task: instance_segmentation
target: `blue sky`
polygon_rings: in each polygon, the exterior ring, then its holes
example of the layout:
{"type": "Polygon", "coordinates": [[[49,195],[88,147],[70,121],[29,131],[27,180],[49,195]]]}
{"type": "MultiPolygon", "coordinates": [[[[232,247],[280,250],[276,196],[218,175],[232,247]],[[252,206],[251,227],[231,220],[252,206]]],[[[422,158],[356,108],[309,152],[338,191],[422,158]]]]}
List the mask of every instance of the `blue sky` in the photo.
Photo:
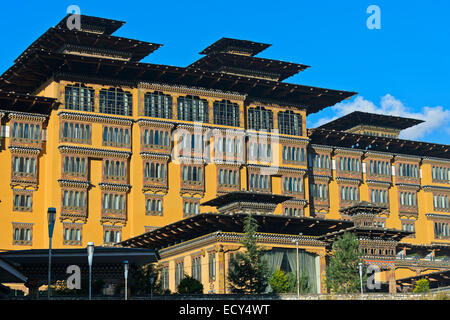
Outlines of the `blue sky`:
{"type": "Polygon", "coordinates": [[[418,1],[384,1],[376,0],[334,1],[330,0],[260,1],[233,0],[221,1],[75,1],[12,1],[2,3],[0,14],[0,28],[3,44],[0,54],[0,72],[5,71],[22,51],[46,30],[61,20],[69,5],[79,5],[82,14],[121,20],[128,22],[114,35],[165,44],[143,62],[185,66],[202,57],[197,53],[221,37],[231,37],[269,43],[273,45],[257,56],[301,63],[312,67],[285,81],[294,83],[359,92],[356,97],[308,117],[309,128],[355,110],[379,112],[424,119],[426,123],[404,132],[403,138],[446,144],[450,143],[450,30],[449,24],[450,0],[418,1]],[[381,13],[381,30],[371,30],[367,28],[366,22],[370,15],[366,11],[370,5],[378,5],[381,13]]]}

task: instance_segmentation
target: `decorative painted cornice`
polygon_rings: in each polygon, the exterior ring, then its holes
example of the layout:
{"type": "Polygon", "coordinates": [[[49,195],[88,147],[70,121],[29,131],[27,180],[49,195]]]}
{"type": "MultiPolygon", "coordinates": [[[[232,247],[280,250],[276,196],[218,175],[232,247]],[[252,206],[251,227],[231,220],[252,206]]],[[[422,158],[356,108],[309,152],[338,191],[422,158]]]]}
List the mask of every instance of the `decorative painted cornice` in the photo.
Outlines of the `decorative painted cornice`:
{"type": "Polygon", "coordinates": [[[310,172],[309,176],[310,178],[310,183],[311,181],[312,180],[316,180],[324,182],[330,182],[332,178],[331,175],[316,175],[310,172]]]}
{"type": "Polygon", "coordinates": [[[240,168],[245,162],[244,160],[238,161],[225,160],[217,159],[213,159],[213,162],[216,166],[221,167],[236,167],[240,168]]]}
{"type": "Polygon", "coordinates": [[[429,157],[424,157],[422,158],[423,163],[436,164],[440,165],[444,165],[449,166],[450,164],[450,160],[448,159],[444,159],[429,157]]]}
{"type": "Polygon", "coordinates": [[[394,155],[391,153],[386,153],[382,152],[376,151],[369,150],[371,151],[364,151],[364,155],[367,159],[368,157],[373,158],[383,158],[387,160],[388,159],[393,159],[394,155]]]}
{"type": "Polygon", "coordinates": [[[61,188],[68,188],[87,189],[89,188],[93,185],[86,181],[73,180],[63,179],[59,179],[58,182],[61,188]]]}
{"type": "Polygon", "coordinates": [[[320,151],[330,153],[332,152],[334,148],[331,146],[320,145],[314,144],[310,144],[309,147],[313,149],[315,151],[320,151]]]}
{"type": "Polygon", "coordinates": [[[377,186],[386,187],[388,188],[392,186],[393,185],[392,182],[383,181],[377,180],[366,180],[366,184],[373,186],[377,186]]]}
{"type": "Polygon", "coordinates": [[[108,158],[116,158],[127,159],[131,156],[131,152],[120,151],[104,149],[90,148],[75,146],[61,145],[57,147],[59,148],[61,154],[77,154],[97,157],[108,158]]]}
{"type": "Polygon", "coordinates": [[[278,169],[278,173],[282,174],[285,173],[292,173],[306,175],[307,171],[307,169],[300,168],[286,167],[279,167],[278,169]]]}
{"type": "Polygon", "coordinates": [[[159,120],[153,119],[138,118],[135,122],[141,127],[153,127],[170,129],[174,128],[176,124],[175,122],[171,122],[170,119],[163,119],[159,120]]]}
{"type": "Polygon", "coordinates": [[[96,114],[78,113],[67,111],[59,111],[58,115],[60,119],[67,120],[79,121],[90,122],[110,124],[131,127],[133,121],[132,119],[115,117],[111,116],[105,116],[96,114]]]}
{"type": "Polygon", "coordinates": [[[419,156],[408,155],[400,154],[394,154],[394,160],[397,161],[409,161],[420,162],[422,158],[419,156]]]}
{"type": "Polygon", "coordinates": [[[137,87],[141,89],[145,89],[175,93],[189,95],[196,95],[204,97],[212,97],[220,99],[225,99],[243,101],[245,100],[247,96],[236,92],[227,92],[219,90],[202,88],[198,87],[190,87],[179,85],[170,85],[158,83],[139,82],[137,87]]]}
{"type": "Polygon", "coordinates": [[[335,180],[338,184],[343,183],[358,184],[362,183],[362,178],[354,178],[340,177],[336,177],[335,180]]]}
{"type": "Polygon", "coordinates": [[[98,184],[100,185],[99,186],[102,191],[110,191],[127,192],[131,189],[131,185],[127,184],[108,183],[102,182],[98,184]]]}
{"type": "Polygon", "coordinates": [[[8,147],[10,148],[11,153],[18,154],[19,154],[38,155],[41,151],[41,149],[39,148],[28,147],[22,146],[18,146],[12,145],[8,147]]]}
{"type": "Polygon", "coordinates": [[[427,192],[450,192],[450,187],[438,186],[428,185],[424,185],[423,187],[422,185],[422,189],[427,192]]]}
{"type": "Polygon", "coordinates": [[[335,149],[334,147],[334,154],[337,155],[344,155],[348,154],[356,156],[362,156],[364,153],[364,151],[351,148],[340,147],[336,147],[335,149]]]}
{"type": "Polygon", "coordinates": [[[310,140],[309,138],[297,137],[290,136],[290,137],[282,135],[279,135],[279,139],[280,143],[297,143],[302,146],[307,146],[310,140]]]}
{"type": "Polygon", "coordinates": [[[439,219],[450,220],[450,214],[445,214],[431,213],[427,213],[425,214],[427,218],[432,219],[434,218],[435,220],[436,218],[439,219]]]}
{"type": "Polygon", "coordinates": [[[170,156],[166,154],[147,152],[140,152],[141,157],[145,160],[154,160],[169,161],[170,157],[170,156]]]}
{"type": "Polygon", "coordinates": [[[394,184],[399,188],[402,189],[412,189],[416,190],[416,191],[420,189],[420,185],[419,184],[415,184],[399,183],[394,184]]]}
{"type": "Polygon", "coordinates": [[[1,111],[4,112],[8,112],[8,118],[11,120],[16,120],[31,121],[43,123],[48,117],[47,115],[38,114],[21,112],[17,111],[1,111]]]}

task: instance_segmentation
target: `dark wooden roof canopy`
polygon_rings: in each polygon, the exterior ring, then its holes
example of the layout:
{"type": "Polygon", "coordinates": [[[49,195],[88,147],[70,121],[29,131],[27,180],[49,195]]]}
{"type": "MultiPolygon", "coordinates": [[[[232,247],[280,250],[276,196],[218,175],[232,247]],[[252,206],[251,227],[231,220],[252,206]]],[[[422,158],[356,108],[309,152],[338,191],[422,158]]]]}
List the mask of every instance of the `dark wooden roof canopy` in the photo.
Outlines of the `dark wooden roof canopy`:
{"type": "MultiPolygon", "coordinates": [[[[243,233],[244,220],[248,214],[231,214],[203,213],[192,217],[181,220],[157,229],[126,240],[120,243],[124,246],[159,249],[196,238],[219,231],[224,232],[232,232],[243,233]]],[[[267,233],[291,235],[298,235],[301,233],[306,236],[319,236],[326,233],[330,230],[335,230],[346,229],[353,226],[353,222],[338,220],[322,219],[307,217],[289,217],[278,215],[252,215],[259,223],[258,233],[267,233]]]]}
{"type": "Polygon", "coordinates": [[[317,128],[331,130],[344,131],[350,129],[359,125],[363,125],[387,128],[390,128],[402,130],[416,125],[425,121],[421,120],[402,117],[356,111],[348,114],[335,120],[329,122],[317,128]]]}
{"type": "Polygon", "coordinates": [[[311,144],[324,145],[328,146],[349,148],[357,150],[368,151],[376,151],[394,154],[412,155],[422,157],[432,157],[437,158],[450,159],[450,146],[448,145],[429,143],[424,142],[383,137],[379,137],[350,133],[341,131],[318,129],[309,129],[308,134],[311,144]]]}
{"type": "Polygon", "coordinates": [[[35,50],[8,69],[0,78],[0,89],[9,90],[25,93],[33,92],[43,83],[58,73],[64,73],[82,75],[86,77],[110,78],[124,81],[145,82],[154,82],[171,85],[183,85],[187,86],[241,93],[260,98],[267,98],[297,104],[306,107],[307,114],[317,112],[325,107],[333,105],[355,94],[354,92],[340,91],[300,85],[280,82],[267,81],[253,78],[223,74],[197,69],[192,69],[163,65],[107,59],[49,52],[44,50],[35,50]]]}

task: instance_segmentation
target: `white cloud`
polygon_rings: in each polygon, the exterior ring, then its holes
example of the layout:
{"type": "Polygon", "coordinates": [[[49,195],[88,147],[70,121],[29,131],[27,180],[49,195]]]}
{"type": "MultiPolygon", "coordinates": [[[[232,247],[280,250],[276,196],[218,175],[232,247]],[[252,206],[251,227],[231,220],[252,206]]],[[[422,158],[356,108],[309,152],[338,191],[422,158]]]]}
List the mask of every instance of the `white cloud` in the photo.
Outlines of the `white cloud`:
{"type": "Polygon", "coordinates": [[[442,106],[438,106],[432,107],[426,106],[419,112],[412,111],[399,100],[387,93],[381,100],[378,106],[372,102],[363,98],[362,96],[358,96],[351,101],[338,103],[331,108],[337,116],[329,118],[321,118],[312,126],[316,127],[345,115],[354,111],[358,111],[390,115],[424,120],[424,122],[413,127],[403,130],[400,134],[400,138],[404,139],[415,140],[422,138],[432,132],[441,130],[446,134],[450,134],[450,110],[446,109],[442,106]]]}

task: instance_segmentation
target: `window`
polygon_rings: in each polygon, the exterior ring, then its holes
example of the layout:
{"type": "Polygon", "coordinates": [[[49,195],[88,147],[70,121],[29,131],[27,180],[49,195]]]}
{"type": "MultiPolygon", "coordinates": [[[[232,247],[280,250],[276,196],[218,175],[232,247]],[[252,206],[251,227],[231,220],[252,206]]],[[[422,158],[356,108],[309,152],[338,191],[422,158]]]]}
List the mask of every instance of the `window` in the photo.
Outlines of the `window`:
{"type": "Polygon", "coordinates": [[[163,199],[161,198],[147,198],[146,201],[146,215],[157,215],[162,216],[163,214],[163,199]]]}
{"type": "Polygon", "coordinates": [[[86,192],[84,191],[68,190],[64,190],[63,193],[63,200],[62,198],[63,209],[76,210],[81,211],[79,210],[84,210],[86,207],[86,192]]]}
{"type": "Polygon", "coordinates": [[[209,278],[210,282],[215,280],[216,276],[216,257],[215,252],[212,252],[208,254],[209,260],[208,264],[209,268],[209,278]]]}
{"type": "Polygon", "coordinates": [[[13,175],[15,176],[19,176],[28,177],[30,176],[35,177],[36,175],[36,159],[34,158],[24,157],[14,156],[13,159],[13,175]]]}
{"type": "Polygon", "coordinates": [[[311,154],[311,153],[308,155],[309,159],[309,166],[314,168],[317,169],[330,169],[330,158],[328,155],[318,154],[311,154]]]}
{"type": "Polygon", "coordinates": [[[369,165],[369,172],[371,175],[375,175],[390,176],[390,164],[388,161],[370,160],[369,165]]]}
{"type": "Polygon", "coordinates": [[[126,161],[122,161],[111,159],[106,159],[105,161],[104,159],[103,172],[103,178],[106,180],[126,180],[127,176],[127,163],[126,161]]]}
{"type": "Polygon", "coordinates": [[[103,212],[116,213],[124,214],[126,210],[126,197],[124,194],[108,193],[104,193],[103,196],[103,202],[102,209],[103,207],[103,212]]]}
{"type": "Polygon", "coordinates": [[[357,187],[349,186],[343,186],[340,188],[341,192],[341,200],[344,201],[358,201],[359,197],[358,193],[358,189],[357,187]]]}
{"type": "Polygon", "coordinates": [[[302,193],[303,191],[303,179],[299,177],[284,177],[283,182],[284,192],[287,193],[302,193]]]}
{"type": "Polygon", "coordinates": [[[450,183],[450,168],[444,167],[442,167],[432,166],[432,180],[434,181],[450,183]]]}
{"type": "Polygon", "coordinates": [[[345,157],[339,157],[339,170],[342,171],[349,171],[360,172],[361,167],[360,164],[360,159],[345,157]]]}
{"type": "Polygon", "coordinates": [[[41,140],[41,128],[39,124],[25,123],[14,122],[11,126],[12,126],[12,134],[11,136],[13,141],[26,142],[34,143],[42,141],[41,140]]]}
{"type": "Polygon", "coordinates": [[[306,149],[302,148],[287,146],[283,146],[283,161],[286,162],[292,162],[296,163],[305,162],[305,150],[306,149]]]}
{"type": "Polygon", "coordinates": [[[183,183],[194,184],[199,184],[203,183],[203,166],[187,165],[183,165],[182,168],[182,177],[183,183]]]}
{"type": "Polygon", "coordinates": [[[450,233],[449,224],[444,222],[434,222],[434,234],[436,239],[450,238],[450,233]]]}
{"type": "Polygon", "coordinates": [[[417,197],[416,192],[400,192],[400,205],[403,207],[417,207],[417,197]]]}
{"type": "Polygon", "coordinates": [[[248,111],[248,129],[260,131],[263,130],[268,131],[272,131],[273,129],[273,112],[262,107],[256,107],[254,108],[249,108],[248,111]]]}
{"type": "Polygon", "coordinates": [[[91,144],[91,125],[88,124],[68,122],[65,122],[61,124],[61,136],[60,140],[68,142],[78,143],[91,144]]]}
{"type": "Polygon", "coordinates": [[[80,84],[76,85],[67,85],[65,88],[65,108],[68,109],[85,111],[94,112],[95,93],[94,89],[80,84]]]}
{"type": "Polygon", "coordinates": [[[192,258],[191,273],[193,278],[201,282],[201,258],[200,256],[198,257],[192,258]]]}
{"type": "Polygon", "coordinates": [[[278,124],[279,132],[282,134],[294,135],[301,136],[302,134],[302,116],[289,110],[284,112],[282,111],[278,112],[278,124]]]}
{"type": "Polygon", "coordinates": [[[33,224],[31,223],[14,223],[13,221],[13,245],[32,245],[32,234],[33,224]]]}
{"type": "Polygon", "coordinates": [[[181,140],[179,144],[179,150],[181,155],[185,156],[189,156],[193,154],[194,153],[195,154],[202,155],[206,153],[205,151],[207,147],[207,139],[205,139],[205,135],[199,134],[184,134],[181,136],[181,140]]]}
{"type": "Polygon", "coordinates": [[[146,93],[144,96],[144,115],[150,117],[172,119],[172,98],[170,95],[166,95],[161,92],[154,92],[152,93],[146,93]]]}
{"type": "Polygon", "coordinates": [[[385,205],[389,203],[388,196],[388,192],[387,190],[379,189],[372,189],[371,188],[370,193],[371,202],[379,203],[380,204],[385,205]]]}
{"type": "Polygon", "coordinates": [[[63,157],[63,171],[65,175],[76,176],[85,176],[87,172],[87,158],[83,158],[71,156],[67,156],[63,157]]]}
{"type": "Polygon", "coordinates": [[[32,211],[32,193],[30,192],[26,192],[15,190],[13,188],[13,211],[32,211]]]}
{"type": "Polygon", "coordinates": [[[199,209],[200,199],[184,199],[183,202],[183,210],[184,216],[189,216],[199,214],[199,209]]]}
{"type": "Polygon", "coordinates": [[[250,141],[249,144],[249,160],[262,161],[267,162],[271,162],[272,160],[272,148],[270,143],[265,143],[250,141]]]}
{"type": "MultiPolygon", "coordinates": [[[[415,232],[415,222],[411,220],[402,220],[402,230],[404,231],[415,232]]],[[[414,233],[413,235],[409,236],[410,237],[415,237],[414,233]]]]}
{"type": "Polygon", "coordinates": [[[302,209],[298,208],[285,207],[284,210],[284,215],[287,216],[298,217],[302,216],[302,209]]]}
{"type": "Polygon", "coordinates": [[[158,130],[148,129],[146,129],[142,131],[142,144],[146,147],[150,148],[163,149],[168,149],[170,146],[170,136],[168,131],[158,130]]]}
{"type": "Polygon", "coordinates": [[[228,187],[235,187],[239,186],[239,173],[238,169],[219,169],[218,180],[219,186],[228,187]]]}
{"type": "Polygon", "coordinates": [[[74,223],[63,223],[63,244],[66,245],[81,245],[82,243],[81,234],[82,224],[74,223]]]}
{"type": "Polygon", "coordinates": [[[438,211],[448,211],[450,208],[449,199],[448,195],[438,194],[433,194],[433,201],[434,209],[438,211]]]}
{"type": "Polygon", "coordinates": [[[129,147],[130,145],[130,130],[127,128],[114,127],[104,126],[103,129],[102,141],[104,146],[125,147],[129,147]]]}
{"type": "Polygon", "coordinates": [[[310,187],[310,193],[313,198],[322,201],[327,201],[328,199],[328,185],[324,184],[311,184],[310,187]]]}
{"type": "Polygon", "coordinates": [[[115,244],[121,242],[122,234],[122,228],[119,226],[104,226],[104,244],[115,244]]]}
{"type": "Polygon", "coordinates": [[[400,177],[417,178],[419,177],[418,169],[418,165],[409,164],[405,163],[400,163],[398,166],[398,174],[400,177]]]}
{"type": "Polygon", "coordinates": [[[251,173],[250,176],[249,187],[250,191],[259,191],[270,192],[271,190],[270,176],[261,174],[251,173]]]}
{"type": "Polygon", "coordinates": [[[117,115],[132,116],[132,94],[123,90],[119,88],[112,88],[108,89],[104,89],[100,90],[100,113],[103,113],[117,115]]]}
{"type": "Polygon", "coordinates": [[[162,289],[165,290],[169,289],[169,266],[163,266],[161,269],[161,277],[160,281],[162,289]]]}
{"type": "Polygon", "coordinates": [[[220,101],[216,101],[213,103],[214,121],[215,124],[239,127],[240,122],[239,119],[239,107],[237,103],[232,103],[228,100],[224,100],[220,101]]]}
{"type": "Polygon", "coordinates": [[[178,97],[178,119],[188,121],[208,123],[208,117],[209,107],[208,103],[206,99],[201,99],[197,96],[188,96],[184,97],[178,97]]]}
{"type": "Polygon", "coordinates": [[[144,167],[144,178],[145,180],[156,181],[166,181],[167,173],[167,166],[165,163],[153,162],[145,162],[144,167]]]}
{"type": "Polygon", "coordinates": [[[184,277],[184,264],[183,262],[179,262],[175,264],[175,287],[177,288],[179,284],[184,277]]]}
{"type": "Polygon", "coordinates": [[[237,137],[233,138],[229,138],[217,137],[214,144],[214,157],[217,159],[242,159],[242,146],[243,142],[242,138],[237,137]]]}

